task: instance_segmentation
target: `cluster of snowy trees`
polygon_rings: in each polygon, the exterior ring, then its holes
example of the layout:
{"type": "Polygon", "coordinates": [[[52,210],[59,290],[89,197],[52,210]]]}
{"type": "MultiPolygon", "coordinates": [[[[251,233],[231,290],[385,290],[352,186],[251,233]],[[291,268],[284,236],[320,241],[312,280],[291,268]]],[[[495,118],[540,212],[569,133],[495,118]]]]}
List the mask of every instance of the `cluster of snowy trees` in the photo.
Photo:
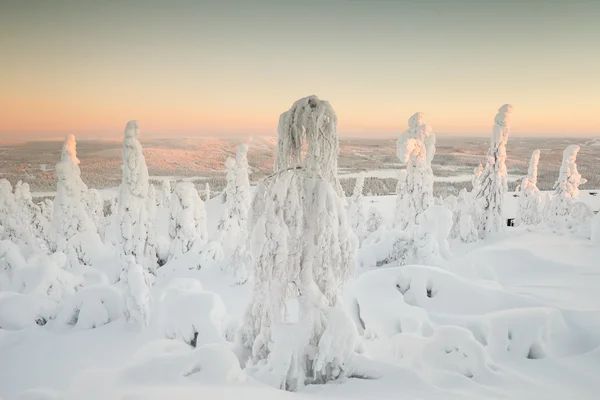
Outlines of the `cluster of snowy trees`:
{"type": "MultiPolygon", "coordinates": [[[[97,190],[88,188],[82,180],[74,135],[67,136],[64,142],[60,160],[56,166],[57,181],[55,199],[34,203],[27,183],[18,182],[14,188],[5,178],[0,181],[0,271],[2,286],[20,292],[31,291],[23,277],[26,271],[36,270],[44,277],[47,287],[44,295],[55,294],[57,301],[65,301],[60,295],[77,293],[91,286],[95,288],[93,293],[120,298],[122,314],[134,323],[144,326],[149,323],[151,310],[151,288],[160,269],[171,270],[175,268],[197,269],[220,261],[224,268],[232,264],[239,284],[245,282],[248,276],[249,258],[246,223],[250,201],[246,144],[239,147],[231,175],[232,181],[225,194],[227,201],[226,221],[212,242],[208,238],[206,205],[191,182],[179,182],[172,191],[170,181],[164,180],[159,190],[150,184],[148,170],[139,138],[140,130],[138,121],[130,121],[125,128],[122,152],[122,181],[116,196],[105,201],[97,190]],[[158,226],[161,219],[159,215],[166,215],[164,228],[158,226]]],[[[71,308],[72,315],[60,319],[76,326],[83,309],[102,309],[98,315],[107,315],[106,301],[84,296],[85,302],[71,308]]],[[[92,322],[92,326],[108,322],[105,317],[92,322]]],[[[205,199],[211,198],[208,184],[204,190],[205,199]]]]}
{"type": "MultiPolygon", "coordinates": [[[[66,137],[57,170],[56,198],[35,204],[27,184],[19,181],[14,187],[5,179],[0,180],[0,290],[39,294],[64,305],[58,313],[52,313],[41,303],[34,323],[42,326],[50,319],[82,329],[98,327],[122,316],[140,327],[149,326],[157,298],[164,318],[173,320],[164,304],[176,304],[179,313],[187,300],[204,298],[219,303],[208,294],[199,292],[200,283],[189,282],[169,289],[172,296],[152,296],[157,278],[179,276],[205,268],[221,269],[238,284],[249,284],[253,295],[236,341],[239,360],[259,378],[281,389],[294,390],[311,383],[321,383],[353,374],[355,356],[360,349],[356,327],[342,305],[343,286],[354,274],[356,260],[362,267],[413,263],[442,266],[451,258],[449,239],[473,242],[505,230],[504,200],[507,190],[506,148],[512,119],[512,105],[501,106],[494,120],[490,147],[484,162],[474,172],[471,189],[442,200],[434,198],[432,163],[436,149],[436,136],[422,113],[413,114],[397,142],[398,161],[405,166],[399,173],[393,217],[386,220],[378,207],[368,205],[364,195],[365,173],[359,175],[351,197],[345,198],[337,175],[339,146],[336,114],[329,103],[312,96],[300,99],[280,116],[274,173],[257,184],[251,197],[246,143],[239,146],[235,155],[225,160],[227,187],[210,202],[222,210],[214,232],[209,232],[206,202],[211,198],[208,183],[202,197],[192,182],[178,182],[173,189],[167,179],[157,189],[151,184],[139,136],[139,122],[130,120],[124,131],[122,181],[116,196],[105,201],[97,190],[87,188],[81,177],[74,136],[66,137]]],[[[578,200],[578,187],[585,182],[575,165],[579,146],[568,146],[553,193],[545,198],[536,186],[540,150],[533,152],[528,173],[520,185],[516,226],[576,231],[600,244],[600,218],[578,200]]],[[[199,334],[198,319],[186,314],[186,321],[169,330],[168,337],[181,337],[191,345],[199,334]]]]}
{"type": "MultiPolygon", "coordinates": [[[[417,113],[410,117],[407,130],[397,140],[397,153],[399,161],[407,167],[400,170],[396,193],[396,205],[392,221],[385,221],[373,206],[366,213],[362,196],[364,176],[359,176],[348,210],[351,226],[359,241],[360,247],[358,260],[362,266],[378,266],[393,262],[403,265],[414,263],[442,265],[451,257],[447,239],[458,239],[465,242],[473,242],[504,231],[507,224],[504,205],[507,189],[506,145],[509,137],[513,110],[512,106],[507,104],[501,107],[494,119],[490,146],[484,163],[475,168],[471,191],[461,190],[457,196],[451,195],[444,199],[434,199],[432,193],[433,177],[431,162],[435,154],[435,136],[430,126],[426,124],[422,113],[417,113]]],[[[515,226],[576,232],[593,239],[597,220],[589,206],[578,201],[578,186],[586,182],[577,171],[576,158],[579,146],[573,145],[565,149],[558,179],[553,192],[544,199],[537,185],[537,175],[540,150],[533,151],[528,172],[518,190],[518,207],[515,226]]]]}

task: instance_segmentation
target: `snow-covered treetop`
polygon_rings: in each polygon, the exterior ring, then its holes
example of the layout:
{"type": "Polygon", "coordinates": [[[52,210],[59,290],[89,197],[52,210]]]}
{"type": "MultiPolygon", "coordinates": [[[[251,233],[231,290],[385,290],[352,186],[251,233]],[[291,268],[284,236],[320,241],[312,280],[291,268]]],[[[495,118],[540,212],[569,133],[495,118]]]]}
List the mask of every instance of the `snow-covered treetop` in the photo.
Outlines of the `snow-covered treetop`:
{"type": "Polygon", "coordinates": [[[577,199],[579,190],[578,186],[587,182],[578,172],[576,162],[577,155],[581,147],[577,145],[569,145],[564,151],[562,164],[559,173],[559,177],[554,187],[556,195],[564,193],[571,197],[573,199],[577,199]]]}
{"type": "Polygon", "coordinates": [[[274,168],[276,173],[295,167],[304,168],[314,174],[321,175],[326,180],[332,182],[337,180],[337,158],[339,151],[339,144],[337,132],[337,117],[329,102],[321,100],[315,96],[309,96],[296,101],[289,110],[280,116],[278,131],[278,143],[274,168]],[[301,157],[304,143],[307,143],[305,158],[301,157]]]}
{"type": "Polygon", "coordinates": [[[247,159],[247,155],[249,147],[247,143],[242,143],[238,146],[236,154],[236,161],[238,165],[243,164],[241,163],[246,164],[241,167],[248,167],[247,159]]]}
{"type": "Polygon", "coordinates": [[[506,145],[510,131],[511,121],[512,123],[512,117],[513,107],[509,104],[505,104],[499,109],[498,114],[495,116],[494,121],[495,125],[494,125],[492,138],[491,149],[497,149],[506,145]]]}
{"type": "Polygon", "coordinates": [[[135,139],[139,138],[140,132],[139,121],[135,120],[132,120],[127,123],[124,136],[126,138],[135,138],[135,139]]]}
{"type": "Polygon", "coordinates": [[[29,184],[26,182],[18,181],[15,187],[14,193],[17,200],[23,201],[27,201],[32,199],[32,197],[29,184]]]}
{"type": "Polygon", "coordinates": [[[77,166],[80,162],[77,157],[76,142],[75,135],[69,134],[65,139],[63,146],[61,157],[61,161],[66,161],[70,158],[77,166]]]}
{"type": "Polygon", "coordinates": [[[122,155],[123,157],[123,184],[132,195],[143,198],[147,197],[149,184],[148,181],[148,171],[141,145],[138,139],[139,135],[139,122],[134,120],[127,123],[124,134],[122,155]]]}
{"type": "Polygon", "coordinates": [[[402,163],[407,163],[411,157],[424,160],[427,166],[430,166],[435,152],[435,136],[430,125],[426,124],[425,118],[423,112],[417,112],[408,119],[409,129],[402,133],[397,142],[397,156],[402,163]]]}

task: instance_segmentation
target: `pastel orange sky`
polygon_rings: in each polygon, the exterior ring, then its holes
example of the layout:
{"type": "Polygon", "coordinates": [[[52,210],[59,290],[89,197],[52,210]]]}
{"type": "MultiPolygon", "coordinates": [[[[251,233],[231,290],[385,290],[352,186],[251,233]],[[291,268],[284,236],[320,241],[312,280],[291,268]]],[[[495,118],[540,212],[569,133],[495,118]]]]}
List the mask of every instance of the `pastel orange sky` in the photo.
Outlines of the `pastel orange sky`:
{"type": "Polygon", "coordinates": [[[498,106],[510,102],[515,108],[513,134],[527,136],[591,136],[600,133],[600,54],[597,41],[600,37],[600,1],[488,1],[482,0],[434,1],[344,0],[312,1],[210,1],[100,0],[96,1],[4,0],[0,2],[0,51],[2,62],[0,78],[0,139],[40,139],[73,133],[79,138],[120,137],[127,120],[139,119],[144,134],[155,136],[275,134],[279,115],[300,97],[314,94],[331,102],[339,118],[340,133],[357,136],[397,134],[406,128],[408,116],[422,110],[436,132],[458,135],[488,135],[498,106]]]}

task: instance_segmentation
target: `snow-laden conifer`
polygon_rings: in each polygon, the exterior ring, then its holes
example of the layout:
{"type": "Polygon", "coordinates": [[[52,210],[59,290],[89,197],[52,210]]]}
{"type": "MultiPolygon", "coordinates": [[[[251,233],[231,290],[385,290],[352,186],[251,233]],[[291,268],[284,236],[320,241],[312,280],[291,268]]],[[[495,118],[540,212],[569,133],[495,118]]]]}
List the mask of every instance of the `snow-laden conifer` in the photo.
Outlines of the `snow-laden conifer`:
{"type": "Polygon", "coordinates": [[[423,113],[418,112],[411,116],[408,121],[409,128],[397,139],[397,155],[401,163],[406,163],[406,183],[404,189],[407,195],[406,200],[408,208],[407,212],[396,214],[402,216],[397,223],[399,228],[403,229],[407,226],[418,224],[420,216],[425,210],[433,204],[433,175],[431,163],[435,153],[435,145],[436,139],[430,125],[426,124],[423,113]],[[402,217],[408,218],[405,222],[402,217]]]}
{"type": "Polygon", "coordinates": [[[135,261],[149,271],[154,271],[156,267],[156,253],[152,254],[151,245],[148,239],[148,231],[154,225],[147,208],[148,204],[149,179],[148,171],[141,145],[138,139],[140,131],[138,121],[129,121],[126,127],[124,136],[122,153],[123,161],[123,172],[122,181],[119,191],[117,220],[119,228],[118,230],[117,247],[120,257],[124,260],[130,255],[134,257],[135,261]]]}
{"type": "Polygon", "coordinates": [[[207,241],[206,212],[204,204],[192,182],[181,182],[176,185],[170,201],[169,220],[169,235],[171,242],[169,253],[170,259],[176,259],[191,251],[195,254],[199,255],[203,244],[207,241]]]}
{"type": "Polygon", "coordinates": [[[81,179],[79,165],[80,161],[77,157],[75,136],[69,134],[64,141],[60,162],[56,165],[57,185],[57,192],[53,204],[52,227],[52,236],[57,250],[66,254],[68,266],[72,267],[80,265],[91,265],[93,256],[102,245],[97,229],[88,212],[85,200],[88,195],[88,188],[81,179]]]}
{"type": "Polygon", "coordinates": [[[570,216],[573,206],[579,195],[579,186],[587,182],[578,171],[576,161],[577,155],[580,149],[579,145],[570,145],[564,151],[558,178],[554,185],[554,190],[550,199],[546,205],[544,212],[547,223],[559,229],[572,227],[573,223],[570,216]]]}
{"type": "MultiPolygon", "coordinates": [[[[513,106],[506,104],[500,108],[495,118],[490,147],[488,151],[485,165],[474,183],[474,192],[477,209],[475,217],[477,229],[481,238],[485,238],[490,234],[498,232],[504,229],[505,223],[503,214],[504,210],[504,196],[507,190],[506,146],[510,132],[513,106]]],[[[480,170],[475,170],[477,175],[480,170]]]]}
{"type": "Polygon", "coordinates": [[[516,226],[525,225],[536,225],[540,223],[541,219],[541,203],[542,197],[537,185],[538,166],[540,155],[540,150],[534,150],[531,157],[527,176],[522,181],[519,192],[518,207],[515,223],[516,226]]]}
{"type": "Polygon", "coordinates": [[[337,118],[329,103],[312,96],[298,100],[279,120],[278,141],[274,174],[258,185],[250,214],[251,249],[254,274],[253,298],[246,314],[241,339],[257,378],[283,389],[295,390],[307,383],[325,382],[348,374],[352,367],[351,363],[357,335],[354,325],[341,309],[341,290],[345,281],[353,274],[356,240],[346,219],[337,172],[337,157],[339,150],[337,131],[337,118]]]}

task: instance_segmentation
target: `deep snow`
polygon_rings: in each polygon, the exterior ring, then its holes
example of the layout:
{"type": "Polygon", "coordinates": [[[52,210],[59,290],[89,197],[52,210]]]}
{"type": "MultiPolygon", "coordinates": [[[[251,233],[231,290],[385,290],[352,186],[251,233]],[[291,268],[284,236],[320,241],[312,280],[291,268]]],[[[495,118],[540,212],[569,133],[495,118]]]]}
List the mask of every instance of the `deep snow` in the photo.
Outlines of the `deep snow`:
{"type": "MultiPolygon", "coordinates": [[[[286,393],[259,383],[242,371],[230,345],[250,298],[251,284],[236,285],[235,278],[214,267],[159,272],[152,293],[152,315],[149,327],[144,330],[119,319],[93,329],[55,324],[37,327],[28,316],[53,307],[47,300],[32,301],[33,295],[0,294],[0,359],[0,396],[4,399],[208,398],[236,399],[242,397],[266,399],[306,398],[449,399],[481,398],[542,399],[595,399],[600,390],[600,248],[584,238],[512,227],[505,234],[475,243],[450,243],[454,257],[444,267],[410,266],[357,270],[356,277],[345,287],[345,303],[362,336],[364,352],[355,359],[357,378],[306,387],[299,393],[286,393]],[[198,330],[195,349],[189,346],[191,325],[198,330]]],[[[366,209],[373,205],[388,221],[392,218],[395,196],[363,197],[366,209]]],[[[222,207],[219,196],[206,203],[209,237],[214,237],[222,207]]],[[[112,294],[103,292],[101,299],[110,321],[112,294]]]]}

